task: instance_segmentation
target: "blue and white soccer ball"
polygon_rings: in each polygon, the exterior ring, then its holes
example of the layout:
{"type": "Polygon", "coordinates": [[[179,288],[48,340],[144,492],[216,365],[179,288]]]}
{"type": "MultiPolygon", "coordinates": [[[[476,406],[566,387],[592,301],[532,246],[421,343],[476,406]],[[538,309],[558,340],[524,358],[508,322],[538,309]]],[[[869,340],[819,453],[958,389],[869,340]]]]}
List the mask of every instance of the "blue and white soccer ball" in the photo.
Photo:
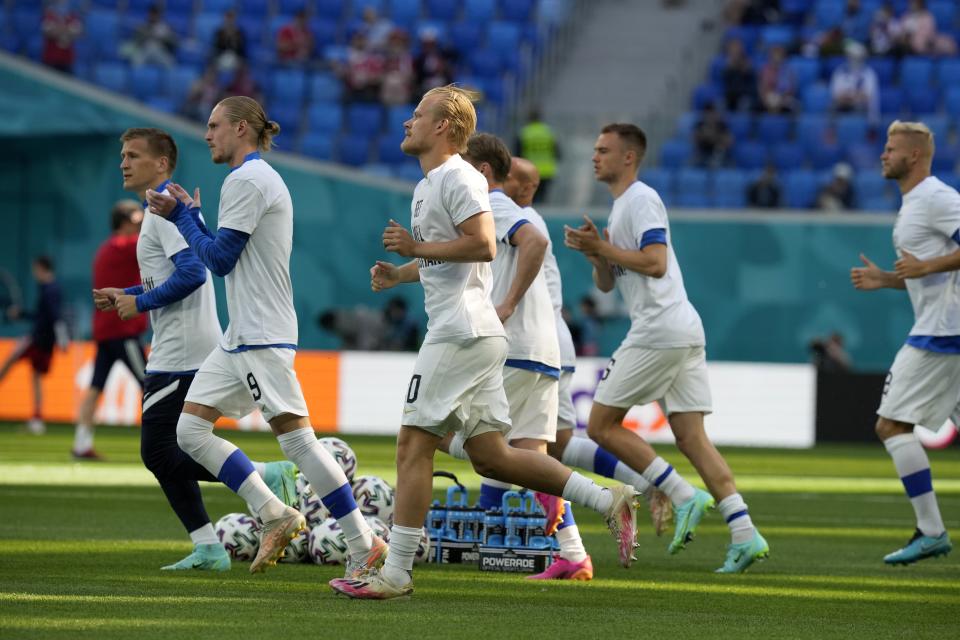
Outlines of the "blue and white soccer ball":
{"type": "Polygon", "coordinates": [[[289,563],[299,563],[308,561],[310,556],[309,549],[309,535],[308,530],[302,530],[291,540],[285,549],[283,555],[280,559],[280,562],[289,563]]]}
{"type": "Polygon", "coordinates": [[[424,526],[421,530],[421,535],[420,542],[414,556],[414,562],[419,563],[428,562],[430,558],[430,553],[431,547],[428,529],[424,526]]]}
{"type": "Polygon", "coordinates": [[[307,522],[308,529],[319,525],[328,518],[330,514],[318,495],[313,491],[311,486],[307,482],[304,489],[300,491],[299,484],[299,480],[300,476],[298,474],[298,509],[304,516],[307,522]]]}
{"type": "Polygon", "coordinates": [[[350,446],[344,440],[334,437],[318,438],[319,442],[336,461],[342,469],[346,476],[348,481],[352,483],[357,467],[358,463],[356,455],[350,446]]]}
{"type": "Polygon", "coordinates": [[[237,560],[250,561],[255,558],[259,548],[261,526],[254,518],[247,514],[239,513],[232,513],[224,516],[216,522],[215,529],[217,536],[231,557],[237,560]]]}
{"type": "Polygon", "coordinates": [[[389,542],[390,528],[384,521],[377,517],[365,517],[365,519],[374,534],[386,542],[389,542]]]}
{"type": "Polygon", "coordinates": [[[360,511],[366,517],[377,517],[388,525],[392,524],[395,498],[393,488],[384,480],[376,476],[366,476],[359,476],[353,484],[353,495],[360,511]]]}
{"type": "Polygon", "coordinates": [[[309,557],[316,564],[342,564],[346,562],[348,555],[348,549],[344,534],[336,520],[332,517],[311,530],[308,539],[309,557]]]}

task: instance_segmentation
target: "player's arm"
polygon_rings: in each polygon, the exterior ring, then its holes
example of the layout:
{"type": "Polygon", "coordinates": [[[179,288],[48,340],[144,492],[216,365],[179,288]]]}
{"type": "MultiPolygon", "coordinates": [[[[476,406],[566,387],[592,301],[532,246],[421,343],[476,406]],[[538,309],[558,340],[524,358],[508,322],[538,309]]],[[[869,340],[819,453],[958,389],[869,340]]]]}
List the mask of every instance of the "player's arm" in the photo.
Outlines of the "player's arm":
{"type": "Polygon", "coordinates": [[[960,249],[950,254],[925,260],[921,260],[906,251],[901,250],[901,258],[894,263],[895,273],[901,280],[905,279],[920,278],[931,274],[948,272],[960,270],[960,249]]]}
{"type": "Polygon", "coordinates": [[[370,271],[371,277],[371,289],[376,292],[392,288],[398,284],[415,282],[419,281],[419,269],[417,260],[413,260],[403,265],[398,266],[384,261],[377,261],[370,271]]]}
{"type": "Polygon", "coordinates": [[[383,234],[383,242],[385,249],[405,257],[429,260],[440,260],[448,262],[491,262],[496,254],[495,228],[492,213],[488,211],[481,211],[468,218],[458,225],[460,236],[454,240],[442,242],[419,242],[400,224],[391,219],[383,234]]]}
{"type": "Polygon", "coordinates": [[[875,290],[884,288],[899,289],[906,289],[905,281],[894,272],[886,271],[882,270],[874,263],[867,258],[864,254],[860,254],[860,258],[865,267],[855,267],[851,269],[851,280],[855,288],[859,290],[875,290]]]}
{"type": "Polygon", "coordinates": [[[584,216],[585,224],[576,229],[565,224],[564,231],[564,243],[567,247],[581,252],[593,266],[592,278],[597,288],[603,292],[610,292],[615,286],[615,279],[609,262],[597,253],[595,241],[599,238],[599,233],[594,223],[588,216],[584,216]]]}
{"type": "Polygon", "coordinates": [[[117,297],[115,304],[121,319],[129,319],[140,313],[163,307],[184,299],[206,282],[206,269],[197,256],[189,249],[184,249],[170,257],[176,269],[164,283],[148,292],[144,292],[142,286],[126,289],[124,295],[117,297]],[[140,293],[131,293],[138,288],[140,293]]]}
{"type": "Polygon", "coordinates": [[[501,322],[506,321],[514,312],[520,301],[535,279],[543,265],[544,258],[548,244],[547,240],[528,220],[521,220],[506,234],[511,244],[517,247],[517,268],[509,289],[504,299],[497,303],[496,309],[501,322]]]}

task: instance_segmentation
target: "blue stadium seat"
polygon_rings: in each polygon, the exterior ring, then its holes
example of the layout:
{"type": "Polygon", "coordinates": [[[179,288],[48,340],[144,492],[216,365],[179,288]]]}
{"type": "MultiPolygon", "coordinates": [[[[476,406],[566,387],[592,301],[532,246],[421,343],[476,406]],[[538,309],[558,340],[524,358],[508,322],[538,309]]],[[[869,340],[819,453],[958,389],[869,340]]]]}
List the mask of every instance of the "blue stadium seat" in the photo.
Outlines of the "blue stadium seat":
{"type": "Polygon", "coordinates": [[[449,32],[449,37],[451,45],[461,52],[468,52],[477,48],[480,44],[483,36],[483,32],[480,24],[475,22],[468,21],[464,21],[451,25],[449,32]]]}
{"type": "Polygon", "coordinates": [[[814,205],[819,189],[819,181],[815,172],[801,169],[785,173],[782,180],[784,195],[783,199],[786,206],[790,208],[808,209],[814,205]]]}
{"type": "Polygon", "coordinates": [[[173,101],[176,106],[182,105],[193,83],[199,75],[195,67],[178,65],[169,70],[166,75],[166,81],[164,89],[164,94],[173,101]]]}
{"type": "Polygon", "coordinates": [[[680,169],[675,172],[674,182],[675,190],[680,197],[685,193],[695,193],[706,196],[709,192],[709,173],[706,169],[685,167],[680,169]]]}
{"type": "Polygon", "coordinates": [[[960,86],[955,86],[946,88],[944,102],[945,111],[952,116],[956,117],[960,116],[960,86]]]}
{"type": "Polygon", "coordinates": [[[128,69],[125,64],[110,62],[98,63],[94,68],[93,75],[93,79],[95,83],[109,90],[119,93],[126,93],[128,88],[128,69]]]}
{"type": "Polygon", "coordinates": [[[923,89],[915,88],[907,91],[906,95],[908,107],[913,114],[931,113],[937,110],[939,102],[939,94],[933,87],[928,87],[923,89]]]}
{"type": "Polygon", "coordinates": [[[955,173],[957,166],[959,157],[957,147],[943,144],[937,144],[936,146],[932,169],[935,174],[955,173]]]}
{"type": "Polygon", "coordinates": [[[669,206],[674,206],[690,208],[711,208],[713,200],[709,193],[693,192],[678,192],[675,195],[674,201],[669,206]]]}
{"type": "Polygon", "coordinates": [[[875,171],[862,171],[855,174],[853,181],[854,207],[862,209],[870,207],[864,207],[864,201],[868,199],[885,193],[888,187],[887,182],[879,172],[875,171]]]}
{"type": "Polygon", "coordinates": [[[392,134],[404,132],[404,123],[412,117],[416,105],[397,105],[388,107],[387,113],[386,132],[392,134]]]}
{"type": "Polygon", "coordinates": [[[674,188],[674,171],[669,169],[654,167],[650,167],[642,170],[639,176],[639,180],[653,189],[664,198],[668,195],[672,195],[674,188]]]}
{"type": "Polygon", "coordinates": [[[308,131],[311,133],[321,133],[331,137],[341,130],[343,121],[343,109],[339,104],[333,103],[321,102],[312,104],[308,109],[307,119],[308,123],[308,131]]]}
{"type": "Polygon", "coordinates": [[[216,12],[221,14],[227,10],[235,7],[237,3],[236,0],[202,0],[201,3],[202,11],[212,13],[216,12]]]}
{"type": "Polygon", "coordinates": [[[908,56],[903,59],[900,65],[900,85],[907,90],[911,90],[915,88],[925,88],[929,86],[933,77],[934,66],[930,58],[918,56],[908,56]]]}
{"type": "Polygon", "coordinates": [[[500,78],[502,69],[500,51],[489,47],[477,48],[470,57],[470,69],[473,75],[485,78],[500,78]]]}
{"type": "Polygon", "coordinates": [[[391,165],[398,165],[404,163],[408,157],[400,148],[401,141],[403,140],[403,134],[389,133],[381,137],[378,142],[378,158],[379,162],[391,165]]]}
{"type": "Polygon", "coordinates": [[[342,136],[338,142],[336,157],[339,162],[352,166],[360,166],[366,163],[369,158],[370,144],[370,138],[366,136],[353,134],[342,136]]]}
{"type": "Polygon", "coordinates": [[[738,208],[745,207],[747,203],[747,191],[749,184],[748,172],[738,169],[720,169],[713,172],[712,176],[713,182],[713,202],[716,207],[723,207],[738,208]]]}
{"type": "Polygon", "coordinates": [[[846,161],[857,171],[872,171],[877,172],[880,167],[880,157],[882,150],[878,144],[865,141],[861,141],[846,148],[846,161]]]}
{"type": "Polygon", "coordinates": [[[116,41],[119,37],[119,31],[120,21],[117,12],[101,10],[91,10],[86,16],[84,20],[84,25],[85,37],[89,38],[98,45],[106,40],[116,41]]]}
{"type": "Polygon", "coordinates": [[[692,152],[691,144],[686,140],[674,139],[666,142],[661,146],[660,155],[660,165],[667,168],[678,168],[687,165],[690,160],[692,152]]]}
{"type": "Polygon", "coordinates": [[[175,113],[179,107],[172,100],[164,96],[151,96],[144,101],[146,105],[151,108],[166,113],[175,113]]]}
{"type": "Polygon", "coordinates": [[[307,0],[278,0],[278,13],[283,15],[292,16],[302,10],[309,10],[309,4],[307,0]]]}
{"type": "Polygon", "coordinates": [[[957,11],[956,0],[930,0],[927,4],[928,9],[935,19],[938,32],[952,31],[956,25],[957,11]]]}
{"type": "Polygon", "coordinates": [[[519,26],[510,22],[497,21],[490,24],[487,34],[487,46],[501,52],[516,51],[519,49],[521,42],[521,31],[519,26]]]}
{"type": "Polygon", "coordinates": [[[739,40],[743,45],[748,54],[752,54],[756,48],[760,33],[760,29],[754,25],[742,25],[738,26],[730,27],[724,32],[723,43],[724,47],[729,40],[739,40]]]}
{"type": "Polygon", "coordinates": [[[892,84],[897,72],[897,62],[895,58],[891,57],[873,57],[868,60],[868,65],[876,73],[879,85],[882,87],[892,84]]]}
{"type": "Polygon", "coordinates": [[[791,56],[787,62],[788,67],[792,69],[795,75],[797,83],[797,87],[800,91],[805,87],[818,81],[820,77],[820,67],[819,60],[802,56],[791,56]]]}
{"type": "Polygon", "coordinates": [[[286,103],[298,107],[302,104],[306,91],[307,78],[305,72],[299,68],[283,68],[274,70],[271,77],[270,97],[272,101],[286,103]]]}
{"type": "Polygon", "coordinates": [[[324,46],[337,42],[341,35],[338,22],[327,18],[320,18],[316,17],[309,20],[309,27],[314,37],[316,55],[321,55],[324,46]]]}
{"type": "Polygon", "coordinates": [[[683,138],[689,138],[693,133],[696,124],[700,117],[698,113],[690,111],[685,112],[678,118],[676,127],[675,136],[683,138]]]}
{"type": "Polygon", "coordinates": [[[784,141],[788,138],[793,127],[792,120],[786,116],[773,114],[762,114],[757,119],[757,135],[759,140],[768,144],[784,141]]]}
{"type": "Polygon", "coordinates": [[[42,12],[39,7],[41,3],[37,3],[36,7],[24,6],[18,6],[13,9],[10,22],[14,30],[23,37],[29,34],[40,33],[42,18],[42,12]]]}
{"type": "Polygon", "coordinates": [[[825,83],[817,83],[808,86],[802,93],[802,99],[803,110],[809,113],[824,113],[828,111],[831,105],[832,100],[829,88],[825,83]]]}
{"type": "Polygon", "coordinates": [[[259,19],[264,19],[270,14],[270,0],[238,0],[238,13],[248,17],[255,17],[259,19]]]}
{"type": "Polygon", "coordinates": [[[802,167],[805,161],[805,151],[803,145],[798,142],[781,142],[770,146],[770,160],[778,170],[783,171],[802,167]]]}
{"type": "Polygon", "coordinates": [[[391,19],[396,23],[404,25],[414,25],[419,19],[421,15],[421,5],[420,0],[390,0],[389,5],[389,14],[391,19]]]}
{"type": "Polygon", "coordinates": [[[936,75],[940,86],[945,90],[949,87],[960,86],[960,58],[953,57],[941,59],[937,67],[936,75]]]}
{"type": "Polygon", "coordinates": [[[722,54],[717,54],[712,59],[709,67],[708,78],[710,82],[717,84],[722,84],[723,78],[723,73],[726,63],[726,57],[722,54]]]}
{"type": "Polygon", "coordinates": [[[342,17],[347,0],[314,0],[315,15],[334,20],[338,20],[342,17]]]}
{"type": "Polygon", "coordinates": [[[743,140],[753,135],[753,116],[748,113],[737,112],[727,114],[726,121],[731,133],[736,140],[743,140]]]}
{"type": "Polygon", "coordinates": [[[460,0],[426,0],[427,11],[431,19],[452,22],[458,15],[461,3],[460,0]]]}
{"type": "Polygon", "coordinates": [[[819,0],[815,6],[814,11],[814,21],[816,26],[821,30],[826,29],[840,25],[843,21],[845,10],[845,3],[834,0],[819,0]]]}
{"type": "Polygon", "coordinates": [[[697,111],[701,110],[708,105],[715,104],[720,98],[723,92],[719,85],[709,82],[705,82],[696,87],[692,96],[692,108],[697,111]]]}
{"type": "Polygon", "coordinates": [[[501,15],[504,19],[522,23],[529,22],[532,16],[534,7],[534,0],[502,0],[500,4],[501,15]]]}
{"type": "Polygon", "coordinates": [[[835,164],[841,161],[844,155],[844,151],[841,146],[834,141],[830,142],[822,139],[819,143],[807,148],[807,157],[814,169],[823,170],[829,170],[833,168],[835,164]]]}
{"type": "Polygon", "coordinates": [[[735,165],[740,168],[745,169],[759,169],[765,166],[768,158],[767,149],[765,145],[757,141],[747,140],[735,144],[733,148],[733,156],[735,165]]]}
{"type": "Polygon", "coordinates": [[[197,41],[203,46],[205,50],[212,45],[215,34],[223,22],[223,16],[219,13],[202,13],[196,16],[194,23],[194,35],[197,41]]]}
{"type": "Polygon", "coordinates": [[[463,19],[467,22],[474,22],[479,24],[483,24],[487,23],[494,18],[496,10],[496,0],[464,0],[464,14],[463,19]]]}
{"type": "Polygon", "coordinates": [[[300,148],[300,152],[313,158],[323,160],[332,160],[333,156],[333,149],[332,136],[328,134],[311,132],[303,137],[300,148]]]}
{"type": "Polygon", "coordinates": [[[382,126],[384,111],[383,107],[378,104],[353,104],[347,107],[347,128],[350,133],[356,136],[366,136],[368,139],[380,133],[382,126]]]}
{"type": "Polygon", "coordinates": [[[138,100],[145,101],[152,96],[157,96],[164,93],[165,84],[164,80],[165,70],[161,67],[149,65],[131,67],[130,72],[130,88],[133,94],[138,100]]]}
{"type": "Polygon", "coordinates": [[[950,120],[948,115],[939,113],[928,113],[915,115],[916,120],[922,122],[928,126],[934,135],[935,145],[945,144],[949,138],[950,126],[950,120]]]}
{"type": "Polygon", "coordinates": [[[903,91],[898,87],[880,87],[880,109],[882,113],[898,113],[902,109],[903,103],[903,91]]]}
{"type": "Polygon", "coordinates": [[[844,147],[864,141],[866,139],[869,128],[868,122],[864,116],[854,114],[840,115],[836,120],[837,143],[844,147]]]}
{"type": "Polygon", "coordinates": [[[798,116],[796,123],[796,137],[798,141],[805,145],[808,149],[812,146],[820,144],[824,137],[828,124],[828,117],[822,114],[807,113],[803,113],[798,116]]]}
{"type": "Polygon", "coordinates": [[[780,5],[780,9],[785,18],[789,21],[796,23],[802,22],[813,5],[813,0],[781,0],[780,5]]]}
{"type": "Polygon", "coordinates": [[[329,73],[314,73],[309,80],[309,98],[311,102],[338,102],[341,98],[343,90],[341,81],[329,73]]]}
{"type": "Polygon", "coordinates": [[[300,104],[291,104],[281,101],[274,100],[268,104],[267,112],[268,118],[277,122],[281,128],[281,132],[278,138],[278,143],[281,148],[288,151],[293,150],[301,128],[302,110],[300,104]]]}

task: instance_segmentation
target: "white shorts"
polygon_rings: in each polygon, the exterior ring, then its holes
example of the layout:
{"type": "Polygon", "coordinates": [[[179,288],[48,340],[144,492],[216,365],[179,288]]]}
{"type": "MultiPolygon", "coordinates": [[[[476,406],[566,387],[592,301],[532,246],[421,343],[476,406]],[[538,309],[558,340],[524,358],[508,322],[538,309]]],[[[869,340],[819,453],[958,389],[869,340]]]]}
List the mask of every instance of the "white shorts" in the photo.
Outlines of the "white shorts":
{"type": "Polygon", "coordinates": [[[230,353],[218,347],[207,356],[194,378],[185,401],[212,407],[225,416],[232,418],[242,418],[258,408],[267,422],[282,414],[305,416],[310,415],[294,369],[295,350],[285,348],[264,348],[230,353]]]}
{"type": "Polygon", "coordinates": [[[960,355],[942,354],[904,345],[898,352],[887,376],[880,405],[877,412],[881,417],[913,425],[920,425],[937,430],[958,406],[960,395],[960,355]]]}
{"type": "Polygon", "coordinates": [[[508,441],[524,438],[553,442],[556,440],[559,380],[539,372],[508,366],[503,369],[504,388],[509,406],[512,427],[507,437],[508,441]]]}
{"type": "Polygon", "coordinates": [[[560,377],[558,393],[559,397],[558,412],[557,431],[574,429],[577,425],[577,418],[575,408],[573,403],[571,387],[572,387],[573,371],[567,370],[563,370],[560,377]]]}
{"type": "Polygon", "coordinates": [[[402,425],[417,427],[442,438],[449,432],[462,431],[465,440],[489,431],[509,432],[510,426],[510,412],[503,386],[503,365],[506,358],[507,344],[505,336],[475,338],[465,343],[446,342],[426,343],[421,347],[407,391],[402,420],[402,425]]]}
{"type": "Polygon", "coordinates": [[[665,414],[685,412],[701,412],[705,414],[712,412],[712,401],[705,358],[705,349],[701,346],[664,349],[651,349],[637,346],[621,345],[614,354],[596,389],[594,401],[611,407],[626,408],[663,400],[665,414]]]}

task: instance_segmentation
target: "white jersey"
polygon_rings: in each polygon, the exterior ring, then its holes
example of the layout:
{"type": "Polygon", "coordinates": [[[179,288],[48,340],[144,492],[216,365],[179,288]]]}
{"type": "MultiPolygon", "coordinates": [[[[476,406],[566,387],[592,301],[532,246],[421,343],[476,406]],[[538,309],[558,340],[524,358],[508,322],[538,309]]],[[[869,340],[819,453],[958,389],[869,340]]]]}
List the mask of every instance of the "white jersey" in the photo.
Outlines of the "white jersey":
{"type": "Polygon", "coordinates": [[[546,281],[555,316],[560,351],[561,365],[564,370],[573,370],[576,363],[576,354],[574,344],[570,330],[563,317],[562,311],[563,307],[562,284],[560,271],[553,250],[553,246],[547,225],[541,215],[532,207],[522,207],[522,215],[532,223],[548,240],[548,247],[544,259],[542,271],[546,281]]]}
{"type": "MultiPolygon", "coordinates": [[[[905,251],[924,261],[954,253],[960,242],[960,193],[931,175],[903,196],[902,204],[894,225],[893,240],[898,257],[905,251]]],[[[915,313],[915,322],[909,336],[926,336],[935,337],[960,336],[960,271],[932,274],[925,277],[906,280],[906,287],[915,313]]],[[[921,344],[913,345],[922,348],[921,344]]]]}
{"type": "MultiPolygon", "coordinates": [[[[151,347],[146,366],[146,373],[182,373],[198,370],[206,357],[217,345],[222,335],[216,309],[215,293],[210,273],[205,268],[206,280],[202,285],[183,299],[148,312],[153,332],[151,347]]],[[[147,292],[160,286],[176,271],[171,257],[189,248],[175,224],[157,215],[145,215],[137,243],[137,257],[143,289],[147,292]]]]}
{"type": "Polygon", "coordinates": [[[248,346],[294,347],[298,339],[298,327],[293,302],[289,263],[292,248],[293,210],[290,194],[280,175],[256,154],[250,154],[242,165],[232,170],[223,183],[220,198],[218,226],[251,234],[234,268],[225,278],[229,323],[221,345],[227,352],[248,346]]]}
{"type": "MultiPolygon", "coordinates": [[[[428,321],[424,343],[464,341],[483,336],[505,336],[504,329],[498,318],[490,297],[492,284],[491,266],[483,262],[452,262],[418,259],[420,281],[424,289],[425,305],[428,321]]],[[[490,210],[485,177],[459,156],[455,154],[440,166],[433,169],[417,184],[411,206],[411,230],[417,242],[447,242],[455,240],[461,236],[458,226],[475,215],[490,210]]]]}
{"type": "MultiPolygon", "coordinates": [[[[543,365],[558,377],[561,364],[554,311],[543,270],[542,268],[518,304],[514,313],[504,322],[508,343],[507,365],[516,366],[518,361],[543,365]]],[[[498,245],[496,257],[493,262],[493,288],[492,297],[494,304],[499,304],[507,295],[516,276],[519,251],[517,247],[511,244],[510,239],[517,228],[528,222],[519,206],[499,190],[489,194],[494,218],[498,245]]],[[[542,368],[522,367],[544,372],[542,368]]]]}
{"type": "Polygon", "coordinates": [[[615,200],[608,221],[610,242],[620,249],[636,251],[642,247],[645,232],[651,231],[667,242],[667,271],[662,278],[649,277],[615,264],[611,264],[617,286],[630,312],[631,328],[622,344],[658,349],[698,346],[705,346],[704,330],[699,315],[687,298],[680,269],[670,241],[670,230],[665,206],[656,191],[638,180],[615,200]]]}

